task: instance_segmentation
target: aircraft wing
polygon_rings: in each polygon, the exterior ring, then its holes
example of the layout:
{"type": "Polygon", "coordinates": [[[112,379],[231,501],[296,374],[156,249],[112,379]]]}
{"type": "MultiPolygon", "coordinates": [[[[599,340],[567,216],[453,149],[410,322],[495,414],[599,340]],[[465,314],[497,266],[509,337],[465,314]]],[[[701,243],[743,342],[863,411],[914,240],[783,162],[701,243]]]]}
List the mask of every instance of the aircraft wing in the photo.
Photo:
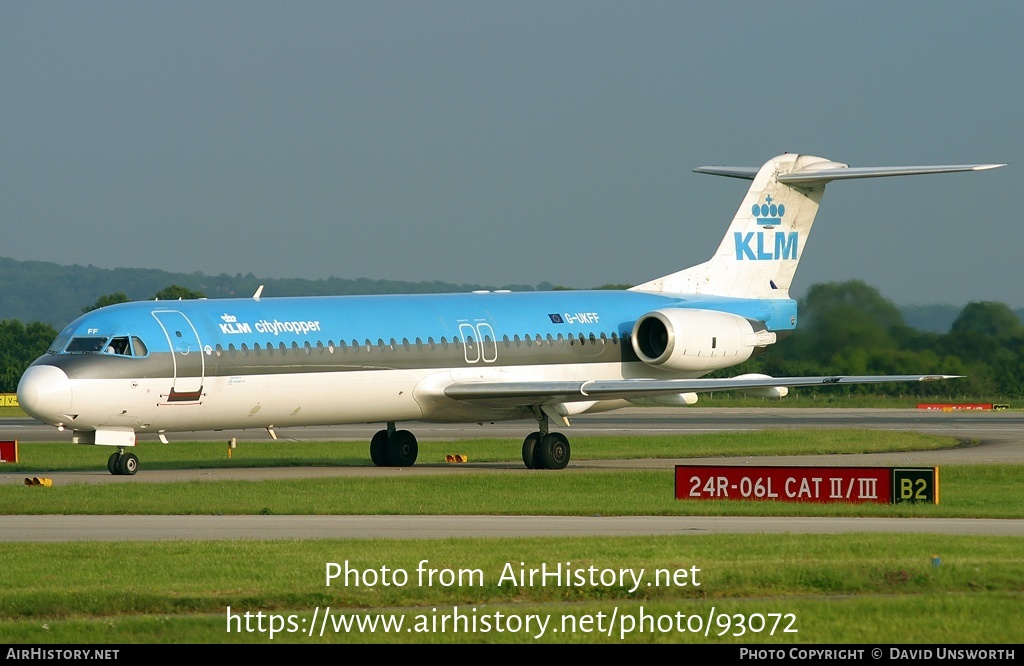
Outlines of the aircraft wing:
{"type": "Polygon", "coordinates": [[[953,375],[895,375],[855,376],[835,375],[811,377],[709,378],[661,380],[642,379],[575,381],[459,382],[445,387],[443,392],[446,397],[462,401],[481,402],[496,406],[536,405],[600,400],[631,399],[685,393],[694,393],[774,387],[795,387],[877,383],[934,381],[960,377],[953,375]]]}

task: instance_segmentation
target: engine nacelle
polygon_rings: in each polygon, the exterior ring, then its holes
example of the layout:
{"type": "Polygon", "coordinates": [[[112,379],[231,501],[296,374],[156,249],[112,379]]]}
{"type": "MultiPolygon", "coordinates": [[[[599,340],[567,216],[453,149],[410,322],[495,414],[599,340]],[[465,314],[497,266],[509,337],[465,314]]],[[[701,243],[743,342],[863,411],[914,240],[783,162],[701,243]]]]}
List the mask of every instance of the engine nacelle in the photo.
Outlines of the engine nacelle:
{"type": "Polygon", "coordinates": [[[750,358],[757,350],[775,342],[776,334],[766,330],[765,323],[729,313],[695,309],[668,308],[650,312],[640,317],[634,325],[631,340],[633,348],[640,359],[647,364],[669,370],[703,372],[733,366],[750,358]]]}

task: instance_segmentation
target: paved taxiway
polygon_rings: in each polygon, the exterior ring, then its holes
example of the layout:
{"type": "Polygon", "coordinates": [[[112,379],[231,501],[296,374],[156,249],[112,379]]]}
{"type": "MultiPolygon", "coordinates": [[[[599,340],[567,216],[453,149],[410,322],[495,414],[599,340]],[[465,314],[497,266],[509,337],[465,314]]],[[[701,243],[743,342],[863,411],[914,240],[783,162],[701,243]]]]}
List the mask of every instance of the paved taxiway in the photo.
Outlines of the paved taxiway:
{"type": "MultiPolygon", "coordinates": [[[[637,517],[479,516],[0,516],[0,541],[328,538],[433,538],[499,536],[708,534],[713,532],[794,533],[881,532],[963,534],[1024,535],[1024,520],[833,518],[775,518],[643,516],[637,517]]],[[[886,431],[910,431],[946,435],[972,441],[972,445],[944,451],[850,455],[685,459],[688,464],[707,462],[746,465],[931,465],[986,463],[1019,464],[1024,462],[1024,414],[1016,412],[925,412],[914,410],[754,409],[689,408],[685,409],[635,409],[577,418],[568,435],[628,434],[661,434],[807,428],[859,428],[886,431]]],[[[428,475],[508,472],[536,473],[517,464],[489,463],[460,465],[420,464],[410,468],[334,467],[147,471],[143,468],[135,477],[112,477],[99,462],[95,471],[2,474],[0,483],[23,483],[25,477],[44,474],[60,485],[71,483],[137,483],[200,480],[428,475]]],[[[422,441],[486,437],[511,438],[511,447],[532,425],[525,421],[486,425],[412,424],[411,428],[422,441]]],[[[27,441],[70,441],[70,435],[27,419],[0,419],[0,438],[27,441]]],[[[368,440],[379,426],[357,425],[322,428],[300,428],[277,431],[282,439],[368,440]]],[[[569,468],[671,468],[682,460],[642,460],[574,461],[569,468]]],[[[177,440],[267,440],[267,432],[251,430],[178,434],[177,440]]]]}
{"type": "Polygon", "coordinates": [[[804,533],[808,534],[875,533],[1024,536],[1024,520],[976,519],[909,519],[863,518],[674,516],[352,516],[7,516],[0,520],[1,540],[43,542],[66,541],[130,541],[243,539],[260,540],[283,539],[332,539],[355,538],[422,539],[470,537],[494,537],[705,535],[719,533],[804,533]]]}
{"type": "MultiPolygon", "coordinates": [[[[678,433],[751,431],[769,429],[818,428],[849,428],[919,432],[970,438],[1014,438],[1024,443],[1024,412],[997,412],[975,411],[951,412],[897,409],[747,408],[634,408],[573,418],[572,427],[564,430],[569,436],[607,434],[663,435],[678,433]]],[[[407,426],[421,441],[472,438],[508,438],[521,440],[532,428],[532,421],[517,421],[481,424],[448,424],[414,423],[407,426]]],[[[369,440],[381,424],[355,424],[349,425],[280,429],[276,432],[281,439],[312,440],[369,440]]],[[[71,434],[26,418],[1,418],[0,423],[0,438],[24,441],[70,442],[71,434]]],[[[236,438],[240,441],[270,440],[270,436],[264,429],[249,430],[201,431],[194,433],[174,433],[167,435],[172,441],[209,441],[236,438]]],[[[140,440],[157,439],[154,434],[140,434],[140,440]]]]}

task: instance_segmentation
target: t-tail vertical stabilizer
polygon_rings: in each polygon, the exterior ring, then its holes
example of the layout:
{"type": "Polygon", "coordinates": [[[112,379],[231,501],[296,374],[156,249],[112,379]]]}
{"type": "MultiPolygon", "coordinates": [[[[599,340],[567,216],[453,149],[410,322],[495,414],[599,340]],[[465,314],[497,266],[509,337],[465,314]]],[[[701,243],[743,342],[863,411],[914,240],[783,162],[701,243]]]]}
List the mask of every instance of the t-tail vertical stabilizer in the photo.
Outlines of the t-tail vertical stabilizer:
{"type": "Polygon", "coordinates": [[[695,172],[745,179],[753,181],[715,255],[708,262],[632,287],[634,291],[661,293],[696,294],[743,298],[789,298],[789,289],[801,258],[826,185],[833,180],[985,170],[1005,165],[989,164],[851,168],[847,165],[811,155],[784,154],[769,161],[760,168],[711,166],[696,168],[695,172]]]}

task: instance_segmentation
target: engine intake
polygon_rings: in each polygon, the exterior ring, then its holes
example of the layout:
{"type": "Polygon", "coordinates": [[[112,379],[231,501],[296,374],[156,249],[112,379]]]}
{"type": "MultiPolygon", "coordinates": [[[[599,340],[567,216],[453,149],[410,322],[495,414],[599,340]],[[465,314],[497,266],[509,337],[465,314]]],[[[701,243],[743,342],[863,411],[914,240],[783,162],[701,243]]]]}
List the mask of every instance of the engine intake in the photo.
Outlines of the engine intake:
{"type": "Polygon", "coordinates": [[[762,348],[777,341],[775,333],[767,331],[764,323],[728,313],[693,309],[669,308],[650,312],[640,317],[634,325],[631,338],[633,349],[641,360],[647,364],[669,370],[703,372],[731,366],[749,359],[762,348]]]}

